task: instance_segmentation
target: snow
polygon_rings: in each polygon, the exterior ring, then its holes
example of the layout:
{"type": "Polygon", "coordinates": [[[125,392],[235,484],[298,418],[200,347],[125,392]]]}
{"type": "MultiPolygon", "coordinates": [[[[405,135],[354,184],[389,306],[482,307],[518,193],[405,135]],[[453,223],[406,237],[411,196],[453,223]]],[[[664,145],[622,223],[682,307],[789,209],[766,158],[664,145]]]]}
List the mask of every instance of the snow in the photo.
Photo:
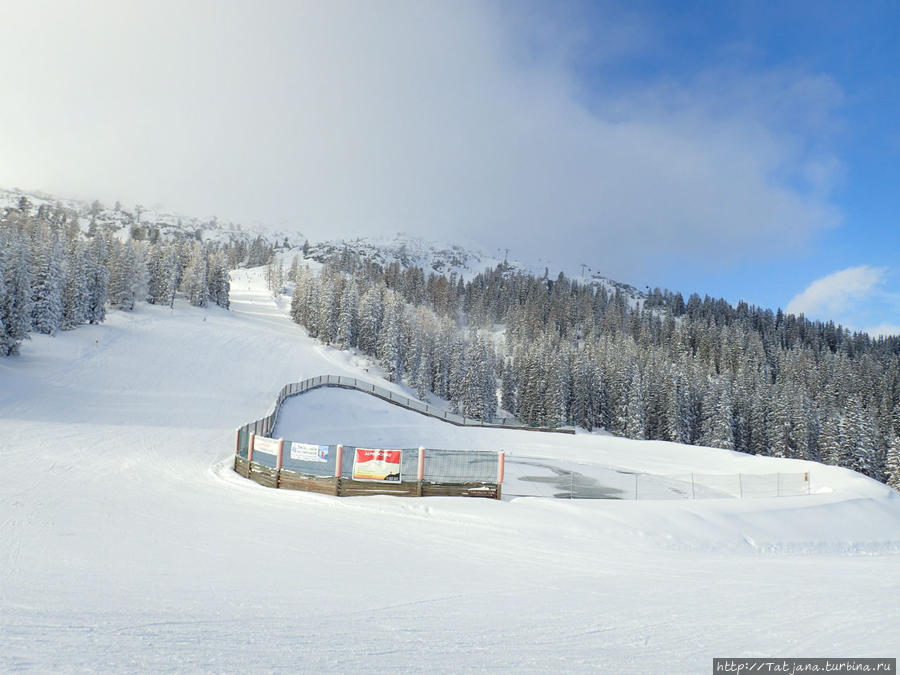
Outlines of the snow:
{"type": "Polygon", "coordinates": [[[896,655],[900,649],[900,494],[850,471],[795,461],[758,458],[724,451],[582,433],[574,436],[452,427],[355,392],[321,389],[293,399],[280,422],[294,439],[507,450],[512,458],[538,457],[590,473],[609,467],[662,474],[811,472],[813,495],[781,498],[655,501],[358,497],[345,499],[263,488],[230,471],[235,427],[267,413],[282,384],[326,373],[372,379],[354,355],[322,348],[285,317],[285,303],[266,292],[263,269],[236,272],[232,288],[232,309],[140,306],[132,313],[112,312],[103,326],[86,326],[53,338],[38,335],[23,345],[22,357],[0,360],[0,452],[4,472],[0,493],[0,671],[303,672],[707,672],[714,656],[896,655]]]}

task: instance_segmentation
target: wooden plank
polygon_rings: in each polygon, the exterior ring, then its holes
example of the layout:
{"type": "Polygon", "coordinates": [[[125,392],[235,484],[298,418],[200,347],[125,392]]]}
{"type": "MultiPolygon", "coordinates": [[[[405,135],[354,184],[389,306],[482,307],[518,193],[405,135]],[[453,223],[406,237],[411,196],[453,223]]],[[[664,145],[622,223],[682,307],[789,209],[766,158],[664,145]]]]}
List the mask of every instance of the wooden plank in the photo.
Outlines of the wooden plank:
{"type": "Polygon", "coordinates": [[[248,461],[238,456],[234,461],[234,470],[240,475],[266,487],[306,491],[322,494],[352,497],[357,496],[384,495],[401,497],[432,496],[461,496],[500,499],[500,486],[492,483],[475,482],[456,484],[447,484],[423,482],[390,483],[359,481],[342,478],[311,476],[284,470],[279,472],[272,468],[248,461]]]}
{"type": "Polygon", "coordinates": [[[283,470],[280,477],[281,488],[288,489],[334,495],[335,491],[335,479],[331,477],[316,477],[283,470]]]}
{"type": "Polygon", "coordinates": [[[422,496],[455,496],[478,497],[497,499],[497,486],[494,484],[472,483],[464,484],[448,484],[426,483],[422,487],[422,496]]]}
{"type": "Polygon", "coordinates": [[[249,465],[248,461],[244,458],[237,456],[235,460],[234,470],[240,475],[245,478],[249,478],[249,465]]]}
{"type": "Polygon", "coordinates": [[[277,481],[277,473],[274,469],[261,465],[255,463],[251,463],[250,470],[250,479],[258,483],[267,487],[276,487],[277,481]]]}
{"type": "Polygon", "coordinates": [[[415,483],[404,483],[394,484],[378,482],[358,481],[341,478],[339,496],[389,495],[400,496],[416,496],[417,486],[415,483]]]}

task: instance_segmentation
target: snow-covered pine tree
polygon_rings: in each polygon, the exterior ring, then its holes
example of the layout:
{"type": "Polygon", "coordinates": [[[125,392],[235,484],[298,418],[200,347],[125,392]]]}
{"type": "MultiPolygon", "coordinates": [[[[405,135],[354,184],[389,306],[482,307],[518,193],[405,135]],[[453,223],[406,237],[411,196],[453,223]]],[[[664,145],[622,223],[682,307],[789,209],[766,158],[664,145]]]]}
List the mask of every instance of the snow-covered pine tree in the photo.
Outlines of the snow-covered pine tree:
{"type": "Polygon", "coordinates": [[[431,357],[433,350],[433,346],[434,338],[433,334],[427,333],[423,330],[421,336],[421,342],[415,346],[420,352],[418,358],[416,371],[413,376],[413,385],[419,398],[424,400],[428,392],[432,386],[432,372],[431,357]]]}
{"type": "Polygon", "coordinates": [[[70,330],[86,321],[86,311],[88,294],[85,264],[85,251],[82,242],[73,239],[69,244],[65,267],[65,281],[63,291],[63,312],[61,328],[65,330],[70,330]]]}
{"type": "Polygon", "coordinates": [[[637,368],[633,366],[628,392],[628,396],[625,411],[625,425],[624,432],[626,437],[633,439],[642,440],[646,438],[645,432],[646,426],[646,413],[643,395],[641,375],[637,368]]]}
{"type": "Polygon", "coordinates": [[[208,289],[208,297],[217,305],[225,309],[229,309],[230,305],[230,285],[226,255],[220,250],[209,256],[208,289]]]}
{"type": "Polygon", "coordinates": [[[818,442],[818,449],[822,459],[826,463],[832,465],[840,465],[844,442],[842,438],[842,426],[840,420],[834,411],[828,411],[826,414],[822,424],[818,442]]]}
{"type": "Polygon", "coordinates": [[[32,323],[35,331],[46,334],[53,335],[61,328],[63,319],[63,292],[65,280],[63,268],[65,260],[64,248],[57,231],[45,223],[41,229],[41,239],[35,242],[36,249],[34,253],[34,279],[32,291],[32,323]]]}
{"type": "Polygon", "coordinates": [[[493,348],[486,338],[483,338],[483,342],[482,351],[484,355],[484,369],[482,387],[482,392],[484,400],[483,405],[483,419],[489,420],[495,417],[497,412],[498,402],[497,398],[498,392],[497,371],[497,358],[493,348]]]}
{"type": "Polygon", "coordinates": [[[106,266],[106,243],[102,234],[97,234],[90,242],[85,259],[85,264],[87,299],[85,317],[88,322],[92,324],[102,323],[105,318],[108,289],[109,272],[106,266]]]}
{"type": "Polygon", "coordinates": [[[181,289],[190,305],[197,307],[206,307],[208,303],[209,282],[208,277],[209,270],[208,255],[202,244],[194,243],[190,261],[185,270],[183,275],[181,289]]]}
{"type": "Polygon", "coordinates": [[[360,300],[359,315],[358,319],[359,323],[358,344],[359,350],[368,355],[375,356],[384,314],[384,307],[380,290],[374,286],[367,289],[360,300]]]}
{"type": "Polygon", "coordinates": [[[734,449],[733,417],[732,402],[730,392],[724,383],[714,383],[710,386],[704,407],[704,416],[700,444],[704,446],[725,449],[734,449]]]}
{"type": "Polygon", "coordinates": [[[467,417],[479,419],[483,418],[485,414],[484,406],[485,402],[484,392],[486,375],[485,368],[486,353],[476,332],[465,347],[465,367],[462,377],[459,394],[461,414],[467,417]]]}
{"type": "Polygon", "coordinates": [[[469,367],[467,359],[468,354],[465,343],[459,336],[455,336],[452,342],[450,353],[449,389],[447,398],[451,401],[453,411],[463,415],[463,398],[465,393],[466,377],[469,367]]]}
{"type": "Polygon", "coordinates": [[[318,338],[327,344],[331,344],[335,342],[337,330],[340,295],[340,275],[333,273],[328,273],[326,269],[319,277],[320,291],[319,289],[317,317],[318,338]]]}
{"type": "Polygon", "coordinates": [[[885,478],[888,485],[900,491],[900,435],[894,435],[888,448],[885,463],[885,478]]]}
{"type": "Polygon", "coordinates": [[[357,343],[358,325],[359,299],[358,287],[354,279],[350,279],[346,284],[341,294],[338,318],[336,342],[341,349],[346,349],[355,347],[357,343]]]}
{"type": "Polygon", "coordinates": [[[504,363],[501,382],[501,405],[503,409],[514,415],[516,414],[516,396],[517,384],[516,371],[513,365],[513,359],[507,359],[504,363]]]}
{"type": "Polygon", "coordinates": [[[147,300],[150,304],[163,305],[169,303],[173,294],[172,282],[175,276],[175,261],[168,245],[163,242],[158,242],[149,245],[147,264],[149,278],[147,300]]]}
{"type": "Polygon", "coordinates": [[[402,374],[403,358],[402,340],[403,330],[402,326],[404,305],[402,298],[396,293],[389,291],[389,297],[381,331],[379,335],[377,354],[380,366],[384,369],[389,381],[394,382],[400,380],[402,374]]]}
{"type": "Polygon", "coordinates": [[[7,311],[7,305],[8,297],[5,280],[5,266],[6,262],[2,247],[2,243],[0,243],[0,356],[7,356],[17,351],[18,343],[7,330],[4,321],[7,311]]]}
{"type": "Polygon", "coordinates": [[[0,316],[5,328],[7,354],[17,354],[19,344],[27,338],[32,326],[32,276],[30,270],[30,251],[21,233],[15,229],[6,227],[0,230],[4,235],[0,241],[0,255],[3,261],[0,267],[5,275],[5,297],[0,312],[0,316]]]}

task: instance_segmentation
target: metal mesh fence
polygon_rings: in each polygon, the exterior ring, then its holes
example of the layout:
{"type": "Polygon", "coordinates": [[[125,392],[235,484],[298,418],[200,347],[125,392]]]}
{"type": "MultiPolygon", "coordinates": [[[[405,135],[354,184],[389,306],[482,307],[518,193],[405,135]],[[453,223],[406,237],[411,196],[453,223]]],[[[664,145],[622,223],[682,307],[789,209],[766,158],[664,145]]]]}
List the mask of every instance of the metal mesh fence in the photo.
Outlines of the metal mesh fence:
{"type": "Polygon", "coordinates": [[[496,480],[498,467],[498,452],[474,451],[461,452],[457,451],[427,449],[425,455],[426,459],[424,477],[425,481],[444,483],[486,482],[496,480]]]}
{"type": "Polygon", "coordinates": [[[528,496],[573,499],[597,499],[642,500],[740,498],[756,498],[806,495],[810,493],[809,473],[735,474],[679,474],[667,475],[642,473],[592,465],[574,465],[558,466],[558,462],[540,458],[509,456],[507,460],[507,479],[504,490],[506,496],[528,496]]]}

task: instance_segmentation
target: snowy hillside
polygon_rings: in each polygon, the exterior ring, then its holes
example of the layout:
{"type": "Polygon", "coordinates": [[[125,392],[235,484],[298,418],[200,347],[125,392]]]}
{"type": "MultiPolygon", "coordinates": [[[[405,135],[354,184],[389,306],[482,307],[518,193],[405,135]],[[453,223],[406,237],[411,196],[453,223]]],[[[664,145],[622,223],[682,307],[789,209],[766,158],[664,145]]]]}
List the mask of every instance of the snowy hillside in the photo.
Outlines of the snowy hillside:
{"type": "Polygon", "coordinates": [[[184,237],[209,242],[241,242],[248,243],[260,235],[269,242],[282,244],[286,241],[290,244],[303,243],[305,236],[295,228],[270,226],[260,223],[253,223],[246,227],[229,221],[220,221],[213,215],[202,217],[179,214],[159,206],[105,204],[58,197],[44,193],[0,188],[0,213],[9,208],[16,207],[24,196],[35,210],[43,206],[51,210],[58,208],[66,209],[70,217],[76,217],[84,231],[93,223],[99,228],[113,233],[123,241],[130,237],[145,239],[151,229],[156,230],[162,238],[184,237]]]}
{"type": "Polygon", "coordinates": [[[501,501],[444,498],[334,497],[262,488],[230,471],[235,427],[267,412],[278,389],[287,382],[326,373],[376,379],[360,358],[318,344],[286,317],[286,298],[271,299],[262,268],[233,272],[231,309],[137,305],[133,312],[111,312],[105,324],[23,342],[21,357],[0,360],[0,452],[5,470],[0,495],[0,671],[201,672],[473,672],[708,672],[713,656],[824,655],[896,655],[900,649],[900,494],[848,470],[670,443],[629,441],[599,434],[556,435],[447,427],[351,392],[325,391],[298,397],[285,421],[302,440],[367,439],[369,443],[403,444],[427,437],[429,446],[505,450],[514,458],[537,457],[590,474],[607,466],[658,473],[757,473],[811,471],[813,494],[799,497],[671,501],[569,500],[508,497],[501,501]]]}
{"type": "Polygon", "coordinates": [[[470,242],[465,244],[430,241],[403,233],[398,233],[391,237],[377,237],[330,241],[313,244],[309,247],[309,257],[321,262],[334,255],[347,251],[366,261],[370,261],[384,267],[396,262],[402,269],[410,267],[421,267],[426,274],[433,273],[449,276],[454,273],[457,278],[468,280],[487,269],[505,263],[510,273],[518,272],[555,279],[562,271],[568,278],[604,287],[610,292],[620,291],[633,303],[643,298],[644,294],[632,286],[608,279],[587,265],[577,269],[563,268],[548,261],[525,262],[514,258],[515,252],[511,249],[495,251],[493,255],[485,254],[476,243],[470,242]]]}
{"type": "Polygon", "coordinates": [[[24,196],[35,210],[42,206],[51,210],[61,207],[78,220],[84,231],[92,224],[114,234],[123,241],[130,237],[146,240],[153,229],[164,239],[185,238],[218,243],[241,242],[248,244],[258,237],[291,253],[283,258],[289,266],[292,256],[300,254],[300,246],[308,242],[306,253],[301,255],[305,262],[321,263],[334,255],[347,251],[383,267],[396,262],[402,268],[414,266],[422,268],[426,274],[436,273],[468,280],[485,270],[506,262],[511,272],[521,272],[555,279],[561,271],[570,278],[604,287],[611,292],[619,289],[633,304],[644,298],[644,294],[633,287],[607,278],[587,265],[574,269],[563,268],[548,261],[525,262],[515,259],[515,250],[499,250],[487,255],[475,242],[437,242],[402,233],[393,236],[330,240],[321,242],[310,241],[298,228],[285,224],[275,226],[257,222],[245,225],[217,219],[214,215],[202,217],[179,214],[159,206],[152,206],[91,203],[69,198],[61,198],[47,193],[0,188],[0,213],[17,206],[24,196]]]}

